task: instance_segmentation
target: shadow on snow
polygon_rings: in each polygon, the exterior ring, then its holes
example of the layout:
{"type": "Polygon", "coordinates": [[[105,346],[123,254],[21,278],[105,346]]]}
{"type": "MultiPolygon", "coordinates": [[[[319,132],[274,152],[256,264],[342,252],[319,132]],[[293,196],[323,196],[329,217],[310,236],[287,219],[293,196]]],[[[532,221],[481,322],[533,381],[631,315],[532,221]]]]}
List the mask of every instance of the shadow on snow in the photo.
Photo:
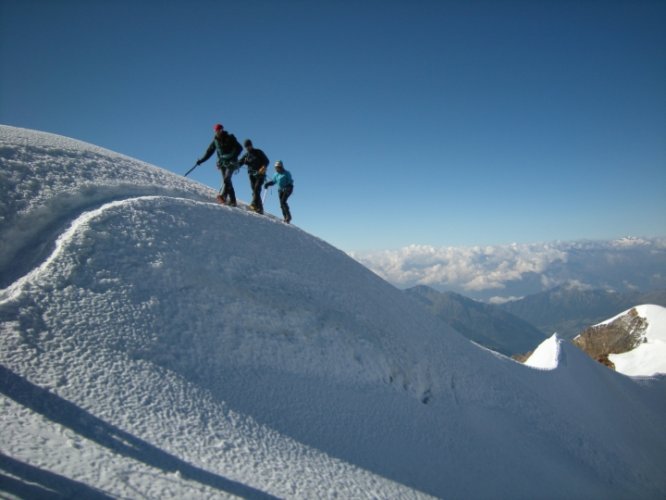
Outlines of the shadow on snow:
{"type": "MultiPolygon", "coordinates": [[[[192,465],[102,420],[72,403],[32,383],[3,366],[0,365],[0,392],[20,404],[56,423],[64,426],[84,437],[117,453],[133,459],[168,473],[179,472],[184,479],[195,481],[220,491],[245,498],[260,499],[275,498],[270,495],[241,483],[236,482],[192,465]]],[[[73,490],[82,492],[86,498],[107,498],[102,492],[82,484],[22,463],[0,454],[0,469],[20,478],[27,482],[40,484],[47,490],[54,490],[66,496],[73,490]]],[[[36,488],[35,492],[41,491],[41,487],[30,484],[20,484],[4,475],[0,475],[0,490],[10,491],[14,488],[36,488]]]]}

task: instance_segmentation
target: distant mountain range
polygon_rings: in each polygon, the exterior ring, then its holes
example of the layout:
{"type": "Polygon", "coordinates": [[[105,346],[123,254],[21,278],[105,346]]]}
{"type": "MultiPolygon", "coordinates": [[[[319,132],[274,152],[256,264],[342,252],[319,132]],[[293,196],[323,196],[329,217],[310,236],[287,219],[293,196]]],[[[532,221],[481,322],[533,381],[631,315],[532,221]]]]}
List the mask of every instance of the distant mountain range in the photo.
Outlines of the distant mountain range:
{"type": "Polygon", "coordinates": [[[421,285],[405,290],[406,294],[421,303],[437,317],[471,340],[497,352],[507,355],[526,352],[532,350],[545,339],[545,334],[526,321],[501,309],[497,306],[476,301],[453,292],[439,292],[427,286],[421,285]]]}
{"type": "Polygon", "coordinates": [[[423,305],[438,318],[474,342],[500,353],[510,356],[531,352],[551,334],[556,333],[563,338],[571,340],[589,327],[640,304],[651,304],[666,306],[666,290],[643,292],[618,293],[601,290],[586,290],[570,286],[562,286],[515,301],[499,305],[483,303],[453,292],[440,292],[427,286],[420,285],[404,290],[406,294],[423,305]]]}
{"type": "Polygon", "coordinates": [[[531,295],[519,300],[506,303],[498,306],[503,310],[525,320],[549,336],[554,333],[565,339],[572,339],[587,328],[619,313],[640,304],[650,304],[666,306],[666,290],[659,290],[648,292],[631,292],[619,293],[608,291],[583,289],[571,286],[560,286],[548,291],[531,295]]]}
{"type": "Polygon", "coordinates": [[[647,290],[666,289],[666,238],[627,238],[602,241],[587,240],[524,244],[464,247],[436,247],[428,245],[412,245],[398,249],[369,252],[353,252],[352,256],[394,285],[404,289],[424,283],[440,292],[451,291],[479,301],[497,304],[539,293],[568,283],[590,290],[613,290],[619,293],[647,290]]]}

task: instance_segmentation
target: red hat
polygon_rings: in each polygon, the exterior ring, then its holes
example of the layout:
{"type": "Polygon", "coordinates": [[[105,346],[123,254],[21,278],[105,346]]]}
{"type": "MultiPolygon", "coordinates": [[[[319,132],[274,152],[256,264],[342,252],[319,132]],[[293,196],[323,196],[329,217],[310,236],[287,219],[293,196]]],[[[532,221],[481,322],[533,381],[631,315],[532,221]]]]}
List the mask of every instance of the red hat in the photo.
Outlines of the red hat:
{"type": "Polygon", "coordinates": [[[217,132],[224,129],[222,125],[218,123],[219,124],[215,124],[214,127],[213,126],[215,132],[217,132]]]}

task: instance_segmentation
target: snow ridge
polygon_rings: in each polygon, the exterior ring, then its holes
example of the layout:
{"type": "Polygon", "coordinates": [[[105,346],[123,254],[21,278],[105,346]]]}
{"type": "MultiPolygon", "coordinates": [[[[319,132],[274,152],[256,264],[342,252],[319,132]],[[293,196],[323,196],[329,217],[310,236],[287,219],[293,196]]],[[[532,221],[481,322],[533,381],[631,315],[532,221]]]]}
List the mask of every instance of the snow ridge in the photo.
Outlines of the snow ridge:
{"type": "Polygon", "coordinates": [[[94,209],[106,203],[146,195],[160,195],[210,200],[211,189],[177,177],[165,171],[122,155],[91,145],[63,137],[0,125],[0,188],[5,194],[0,202],[0,238],[3,243],[0,247],[0,288],[8,286],[53,251],[53,241],[82,212],[94,209]]]}
{"type": "MultiPolygon", "coordinates": [[[[56,260],[68,243],[74,239],[80,229],[86,226],[91,219],[101,214],[106,210],[124,204],[133,202],[133,199],[127,200],[114,201],[103,205],[99,208],[85,212],[73,221],[65,232],[58,236],[55,242],[53,252],[48,256],[44,262],[13,283],[8,287],[0,291],[0,304],[7,301],[14,299],[28,283],[35,282],[49,273],[50,265],[56,260]]],[[[154,199],[157,197],[142,197],[145,199],[154,199]]],[[[142,198],[134,198],[137,200],[142,198]]]]}

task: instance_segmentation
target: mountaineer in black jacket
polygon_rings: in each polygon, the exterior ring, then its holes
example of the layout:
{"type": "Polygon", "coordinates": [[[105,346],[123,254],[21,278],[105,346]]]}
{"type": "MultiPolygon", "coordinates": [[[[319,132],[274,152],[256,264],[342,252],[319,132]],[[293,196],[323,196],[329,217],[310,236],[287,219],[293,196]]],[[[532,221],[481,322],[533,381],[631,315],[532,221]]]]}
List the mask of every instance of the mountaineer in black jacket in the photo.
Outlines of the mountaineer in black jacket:
{"type": "Polygon", "coordinates": [[[214,152],[217,152],[217,168],[222,172],[223,185],[217,197],[218,202],[232,206],[236,206],[236,200],[235,191],[232,182],[232,174],[239,168],[238,157],[242,150],[241,146],[234,135],[226,132],[221,124],[216,124],[214,127],[215,135],[213,140],[202,158],[196,161],[196,166],[208,160],[212,156],[214,152]]]}
{"type": "Polygon", "coordinates": [[[263,214],[263,205],[261,197],[261,190],[266,177],[266,171],[269,160],[262,150],[254,148],[251,139],[244,140],[246,152],[239,160],[239,165],[246,165],[247,167],[252,193],[252,200],[250,208],[259,214],[263,214]]]}

